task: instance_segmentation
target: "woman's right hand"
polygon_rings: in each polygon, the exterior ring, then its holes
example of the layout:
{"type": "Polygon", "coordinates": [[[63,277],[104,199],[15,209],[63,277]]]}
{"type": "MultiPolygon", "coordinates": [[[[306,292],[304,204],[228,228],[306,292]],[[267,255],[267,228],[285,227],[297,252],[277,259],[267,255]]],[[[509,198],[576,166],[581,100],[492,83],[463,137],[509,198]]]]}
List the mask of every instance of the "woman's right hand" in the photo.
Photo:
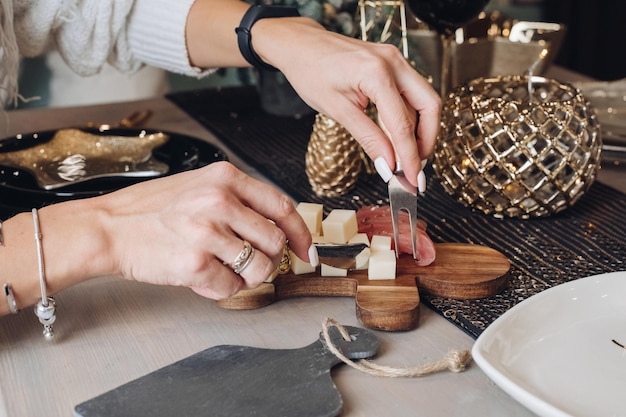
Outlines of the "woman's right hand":
{"type": "MultiPolygon", "coordinates": [[[[186,286],[203,296],[214,299],[228,298],[244,288],[256,287],[269,277],[278,266],[287,239],[292,250],[303,260],[309,260],[309,252],[312,247],[311,235],[290,198],[276,189],[243,173],[228,162],[219,162],[199,169],[140,183],[100,197],[61,204],[40,210],[41,226],[52,230],[56,216],[63,216],[61,208],[72,204],[84,206],[77,215],[83,217],[87,213],[92,220],[91,230],[82,230],[101,237],[101,248],[93,255],[95,259],[76,260],[93,264],[89,276],[113,275],[127,279],[155,284],[186,286]],[[245,239],[255,248],[255,253],[249,265],[238,276],[229,265],[243,249],[245,239]]],[[[49,232],[44,229],[44,243],[49,232]]]]}

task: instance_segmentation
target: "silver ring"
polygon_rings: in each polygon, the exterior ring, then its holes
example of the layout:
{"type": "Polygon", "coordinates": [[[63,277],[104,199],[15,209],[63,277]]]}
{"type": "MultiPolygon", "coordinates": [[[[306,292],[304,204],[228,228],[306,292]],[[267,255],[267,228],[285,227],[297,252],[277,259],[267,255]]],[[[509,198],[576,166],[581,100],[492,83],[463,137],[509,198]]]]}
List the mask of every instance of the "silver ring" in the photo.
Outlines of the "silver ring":
{"type": "Polygon", "coordinates": [[[254,256],[255,250],[252,246],[248,241],[244,240],[244,245],[242,250],[234,261],[230,265],[233,270],[235,274],[240,274],[251,262],[254,256]]]}

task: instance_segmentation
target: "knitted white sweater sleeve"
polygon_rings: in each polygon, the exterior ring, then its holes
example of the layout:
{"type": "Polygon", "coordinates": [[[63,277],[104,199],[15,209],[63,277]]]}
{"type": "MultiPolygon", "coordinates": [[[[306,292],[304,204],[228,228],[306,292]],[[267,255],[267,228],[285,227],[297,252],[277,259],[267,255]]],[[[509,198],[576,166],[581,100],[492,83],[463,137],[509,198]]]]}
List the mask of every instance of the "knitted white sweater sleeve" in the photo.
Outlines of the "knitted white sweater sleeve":
{"type": "Polygon", "coordinates": [[[208,72],[190,66],[185,39],[185,28],[188,12],[195,0],[14,0],[14,27],[20,54],[26,56],[34,56],[42,53],[51,41],[71,68],[80,75],[92,75],[98,73],[106,61],[125,73],[135,71],[144,63],[171,71],[188,75],[200,76],[208,72]]]}
{"type": "Polygon", "coordinates": [[[185,29],[187,17],[191,6],[195,0],[136,0],[128,27],[128,36],[130,47],[135,57],[142,62],[177,73],[195,76],[201,76],[211,71],[202,72],[199,68],[190,66],[188,53],[186,45],[185,29]]]}

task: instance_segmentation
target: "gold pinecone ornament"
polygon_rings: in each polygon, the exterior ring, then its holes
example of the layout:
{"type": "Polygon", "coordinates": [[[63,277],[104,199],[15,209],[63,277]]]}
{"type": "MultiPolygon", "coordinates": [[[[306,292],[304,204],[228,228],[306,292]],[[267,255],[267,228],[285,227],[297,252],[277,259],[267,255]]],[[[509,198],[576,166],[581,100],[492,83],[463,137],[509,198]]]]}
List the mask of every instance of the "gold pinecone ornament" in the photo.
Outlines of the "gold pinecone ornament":
{"type": "MultiPolygon", "coordinates": [[[[356,184],[360,173],[364,170],[368,173],[375,172],[371,162],[364,152],[360,145],[344,127],[333,119],[320,113],[316,115],[305,158],[306,168],[306,173],[313,191],[320,197],[334,197],[343,195],[350,191],[356,184]]],[[[368,109],[368,115],[372,115],[375,110],[368,109]]]]}

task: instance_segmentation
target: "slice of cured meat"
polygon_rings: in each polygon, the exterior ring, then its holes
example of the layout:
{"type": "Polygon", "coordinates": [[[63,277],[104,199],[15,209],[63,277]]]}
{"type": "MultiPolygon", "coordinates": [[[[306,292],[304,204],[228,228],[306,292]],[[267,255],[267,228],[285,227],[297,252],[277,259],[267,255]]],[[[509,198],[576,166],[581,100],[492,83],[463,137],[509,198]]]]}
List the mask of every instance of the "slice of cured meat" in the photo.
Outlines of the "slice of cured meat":
{"type": "MultiPolygon", "coordinates": [[[[393,228],[391,220],[391,212],[389,206],[367,206],[356,211],[359,233],[366,233],[370,240],[375,235],[391,236],[393,241],[393,228]]],[[[422,221],[418,221],[417,232],[418,264],[424,266],[431,264],[435,258],[435,246],[425,231],[426,227],[422,221]]],[[[412,254],[412,250],[409,218],[407,213],[403,211],[400,214],[399,249],[400,253],[412,254]]]]}

